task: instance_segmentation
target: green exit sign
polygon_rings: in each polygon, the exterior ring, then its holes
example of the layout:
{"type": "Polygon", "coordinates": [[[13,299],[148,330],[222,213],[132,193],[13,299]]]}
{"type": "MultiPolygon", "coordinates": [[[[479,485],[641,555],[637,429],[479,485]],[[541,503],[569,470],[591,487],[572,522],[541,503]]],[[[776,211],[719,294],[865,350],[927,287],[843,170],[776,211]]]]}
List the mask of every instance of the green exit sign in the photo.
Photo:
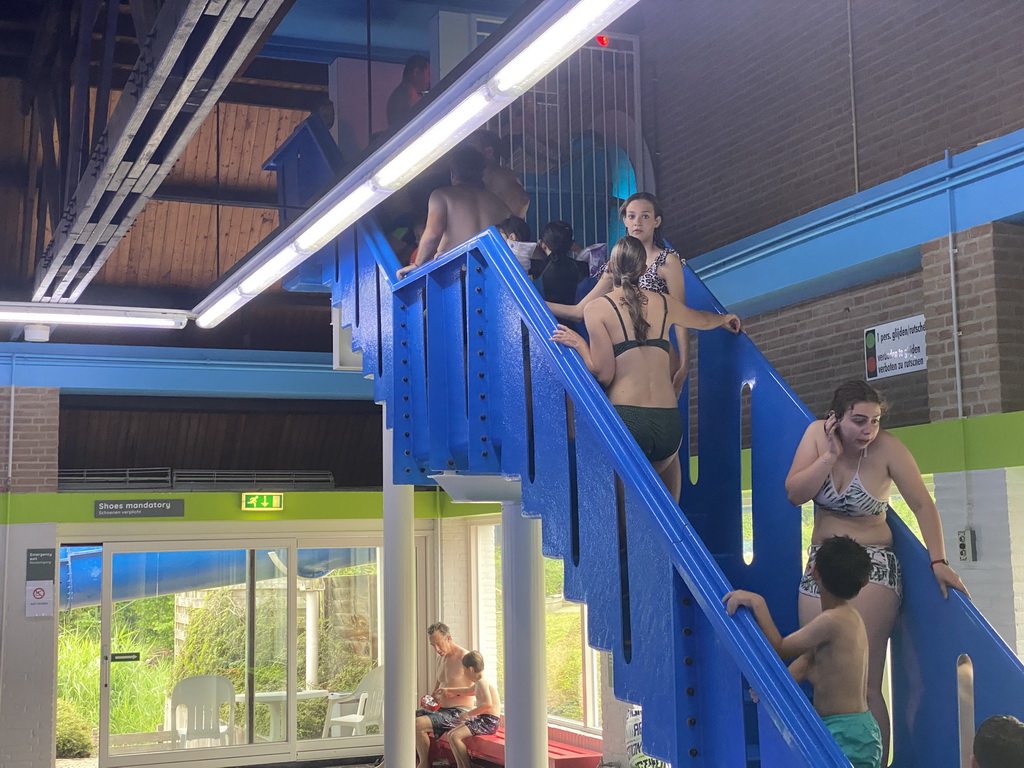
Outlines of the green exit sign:
{"type": "Polygon", "coordinates": [[[242,508],[250,510],[264,510],[268,511],[283,510],[283,493],[242,493],[242,508]]]}

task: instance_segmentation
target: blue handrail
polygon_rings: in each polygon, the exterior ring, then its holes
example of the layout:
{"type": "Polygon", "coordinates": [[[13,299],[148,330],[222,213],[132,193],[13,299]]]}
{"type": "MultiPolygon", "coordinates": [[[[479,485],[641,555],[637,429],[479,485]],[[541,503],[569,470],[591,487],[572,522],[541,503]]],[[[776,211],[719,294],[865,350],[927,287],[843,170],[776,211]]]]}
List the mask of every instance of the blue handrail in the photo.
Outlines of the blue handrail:
{"type": "MultiPolygon", "coordinates": [[[[845,766],[849,764],[748,613],[727,617],[720,597],[735,585],[764,593],[784,632],[796,628],[796,584],[800,571],[800,513],[786,501],[782,478],[810,415],[746,336],[735,337],[721,330],[700,334],[693,385],[697,391],[698,478],[691,482],[687,465],[681,505],[675,503],[576,353],[547,341],[555,322],[508,249],[492,228],[400,281],[395,278],[397,261],[371,220],[365,220],[340,243],[332,293],[375,385],[375,399],[386,400],[394,433],[395,482],[427,484],[432,473],[452,471],[521,477],[524,514],[542,518],[544,554],[564,560],[566,597],[589,604],[589,644],[613,654],[615,695],[645,707],[645,751],[675,765],[746,766],[751,758],[746,741],[725,734],[756,733],[756,758],[762,766],[845,766]],[[740,467],[741,437],[747,427],[751,436],[754,556],[749,565],[743,558],[740,467]],[[761,697],[757,708],[743,700],[748,681],[761,697]]],[[[940,669],[948,655],[917,636],[935,621],[956,627],[976,665],[978,713],[1015,712],[1008,693],[1024,691],[1024,669],[967,602],[957,597],[935,604],[936,586],[918,577],[921,546],[893,519],[896,545],[908,571],[906,606],[894,642],[895,752],[899,766],[955,765],[956,699],[940,669]],[[948,725],[941,734],[923,735],[928,717],[948,725]],[[913,695],[923,690],[936,699],[925,704],[913,695]]],[[[721,309],[702,283],[687,269],[688,303],[699,308],[721,309]]]]}

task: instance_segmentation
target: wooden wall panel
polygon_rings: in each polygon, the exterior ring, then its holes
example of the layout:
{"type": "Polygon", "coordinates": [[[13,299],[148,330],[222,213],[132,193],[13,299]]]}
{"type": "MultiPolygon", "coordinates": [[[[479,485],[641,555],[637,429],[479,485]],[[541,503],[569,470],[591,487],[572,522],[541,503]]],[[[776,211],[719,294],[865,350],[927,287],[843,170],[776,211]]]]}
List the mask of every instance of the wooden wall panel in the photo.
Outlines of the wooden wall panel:
{"type": "Polygon", "coordinates": [[[272,470],[331,470],[338,487],[380,486],[382,438],[379,411],[360,402],[353,413],[202,413],[163,411],[129,411],[71,408],[61,410],[59,460],[60,469],[169,467],[179,469],[272,470]]]}

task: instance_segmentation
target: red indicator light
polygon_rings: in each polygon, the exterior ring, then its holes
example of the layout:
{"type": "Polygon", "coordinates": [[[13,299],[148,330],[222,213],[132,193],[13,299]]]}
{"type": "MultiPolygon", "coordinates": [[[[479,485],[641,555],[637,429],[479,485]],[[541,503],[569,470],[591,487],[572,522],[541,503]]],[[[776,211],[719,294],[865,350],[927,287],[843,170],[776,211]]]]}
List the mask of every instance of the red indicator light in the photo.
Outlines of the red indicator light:
{"type": "Polygon", "coordinates": [[[609,37],[606,35],[596,35],[595,39],[598,45],[602,47],[607,47],[609,44],[609,37]]]}

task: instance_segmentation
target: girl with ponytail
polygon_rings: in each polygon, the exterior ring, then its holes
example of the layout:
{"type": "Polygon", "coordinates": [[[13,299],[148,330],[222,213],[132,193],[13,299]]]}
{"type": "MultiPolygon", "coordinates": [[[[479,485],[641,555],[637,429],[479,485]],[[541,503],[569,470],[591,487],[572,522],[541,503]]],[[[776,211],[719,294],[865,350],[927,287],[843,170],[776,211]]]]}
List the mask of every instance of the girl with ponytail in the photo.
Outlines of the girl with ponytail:
{"type": "MultiPolygon", "coordinates": [[[[685,289],[683,271],[684,262],[676,251],[667,246],[661,236],[661,228],[663,221],[663,211],[656,197],[649,192],[638,192],[627,198],[619,208],[619,214],[626,234],[635,238],[643,245],[643,268],[635,283],[642,289],[666,295],[680,303],[685,303],[685,289]]],[[[614,284],[608,263],[598,276],[598,282],[588,294],[576,304],[547,301],[548,307],[558,320],[577,322],[583,320],[586,307],[612,290],[614,284]]],[[[677,340],[679,347],[679,357],[674,384],[677,392],[681,391],[688,368],[688,334],[681,334],[677,340]]]]}
{"type": "Polygon", "coordinates": [[[586,306],[583,315],[590,338],[589,345],[580,335],[563,325],[558,325],[551,340],[577,350],[590,371],[602,385],[619,415],[674,497],[679,498],[681,478],[678,454],[682,436],[682,422],[672,381],[679,362],[672,355],[667,333],[672,325],[701,330],[724,328],[734,333],[740,333],[741,324],[738,316],[695,310],[670,297],[643,287],[640,280],[647,269],[645,245],[638,239],[627,235],[613,247],[607,270],[612,286],[610,292],[586,306]]]}

